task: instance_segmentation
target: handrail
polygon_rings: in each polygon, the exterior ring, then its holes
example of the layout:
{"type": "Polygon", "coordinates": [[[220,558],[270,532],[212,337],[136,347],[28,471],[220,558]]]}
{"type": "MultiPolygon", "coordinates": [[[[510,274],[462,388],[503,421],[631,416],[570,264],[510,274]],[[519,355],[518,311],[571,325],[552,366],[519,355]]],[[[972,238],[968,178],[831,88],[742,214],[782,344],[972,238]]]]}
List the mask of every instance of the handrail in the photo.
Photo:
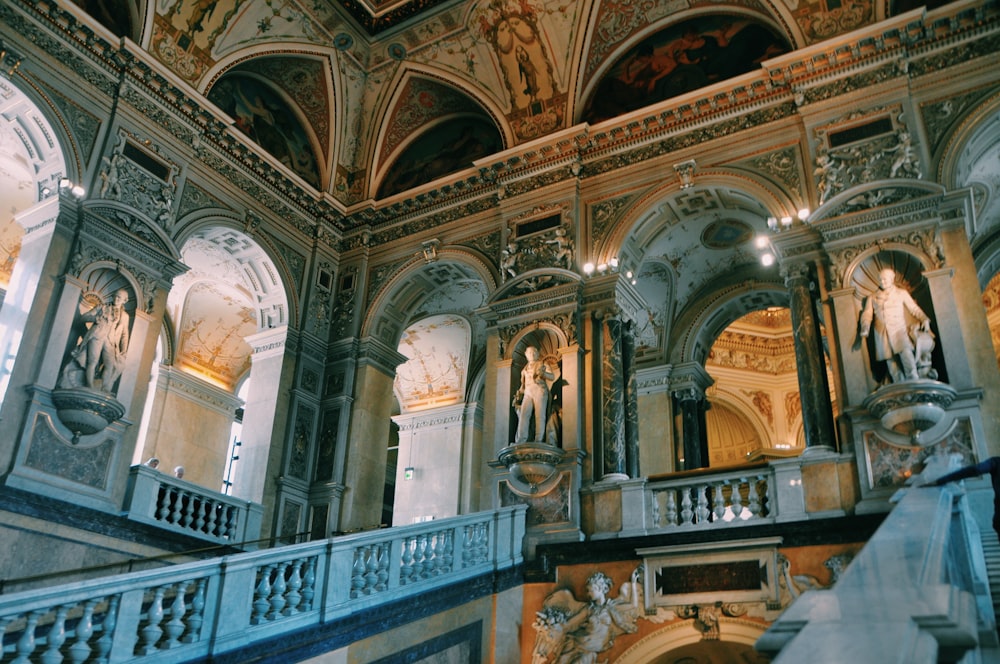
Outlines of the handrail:
{"type": "Polygon", "coordinates": [[[311,535],[307,530],[293,535],[273,536],[229,544],[220,544],[181,551],[140,557],[135,557],[120,561],[82,567],[14,578],[0,578],[0,595],[4,594],[10,585],[37,582],[69,576],[79,576],[111,569],[127,566],[128,570],[118,573],[129,573],[135,571],[133,567],[138,564],[166,561],[172,558],[189,557],[209,553],[213,551],[238,550],[264,542],[269,542],[268,548],[273,548],[279,540],[291,540],[297,543],[301,537],[311,535]]]}
{"type": "Polygon", "coordinates": [[[355,613],[522,565],[526,506],[522,505],[474,514],[251,552],[0,596],[0,660],[16,652],[19,661],[136,662],[193,661],[263,643],[297,631],[334,622],[355,613]]]}
{"type": "Polygon", "coordinates": [[[996,625],[982,551],[980,533],[963,491],[953,485],[943,488],[906,489],[892,511],[830,590],[805,592],[793,603],[755,644],[756,649],[771,656],[776,664],[807,661],[823,664],[842,661],[843,652],[819,652],[815,643],[865,643],[866,661],[900,661],[901,656],[913,664],[929,664],[941,661],[960,661],[969,650],[997,646],[996,625]]]}

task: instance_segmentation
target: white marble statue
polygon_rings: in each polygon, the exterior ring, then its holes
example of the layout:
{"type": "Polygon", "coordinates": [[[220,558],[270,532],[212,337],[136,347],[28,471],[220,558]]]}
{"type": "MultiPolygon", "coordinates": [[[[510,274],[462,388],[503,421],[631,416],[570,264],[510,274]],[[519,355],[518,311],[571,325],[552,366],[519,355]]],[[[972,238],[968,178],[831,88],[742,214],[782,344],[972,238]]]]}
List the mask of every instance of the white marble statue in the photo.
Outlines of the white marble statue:
{"type": "Polygon", "coordinates": [[[539,358],[538,349],[532,346],[527,348],[525,352],[527,362],[521,372],[521,383],[512,403],[517,412],[518,425],[514,443],[545,440],[549,394],[549,384],[556,377],[539,358]]]}
{"type": "Polygon", "coordinates": [[[879,288],[867,298],[860,319],[860,336],[865,339],[873,330],[875,361],[886,361],[892,382],[931,377],[930,356],[934,344],[929,318],[916,303],[909,292],[895,285],[895,270],[885,267],[880,273],[879,288]],[[908,316],[917,323],[911,326],[908,316]],[[918,359],[918,346],[921,354],[918,359]]]}
{"type": "Polygon", "coordinates": [[[125,289],[118,289],[111,303],[99,304],[81,315],[81,320],[90,325],[71,354],[71,360],[63,370],[62,387],[78,387],[77,380],[72,377],[83,370],[83,387],[98,389],[111,394],[114,384],[122,373],[129,342],[129,328],[130,318],[124,307],[130,297],[125,289]]]}

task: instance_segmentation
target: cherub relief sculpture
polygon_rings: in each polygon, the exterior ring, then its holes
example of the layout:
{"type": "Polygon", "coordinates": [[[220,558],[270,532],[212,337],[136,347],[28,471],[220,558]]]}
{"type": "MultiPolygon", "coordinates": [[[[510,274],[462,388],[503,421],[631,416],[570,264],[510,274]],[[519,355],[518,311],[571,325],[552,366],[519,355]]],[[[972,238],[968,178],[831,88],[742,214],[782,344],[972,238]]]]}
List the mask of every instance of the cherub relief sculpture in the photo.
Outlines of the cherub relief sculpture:
{"type": "Polygon", "coordinates": [[[661,608],[653,615],[645,616],[640,579],[642,568],[638,567],[632,574],[630,580],[622,585],[616,598],[608,597],[613,585],[612,578],[599,570],[590,575],[586,582],[587,601],[578,601],[568,589],[557,590],[547,597],[533,624],[537,633],[532,658],[532,664],[595,664],[599,654],[612,648],[617,635],[636,633],[638,619],[645,619],[660,623],[674,618],[674,614],[661,608]]]}

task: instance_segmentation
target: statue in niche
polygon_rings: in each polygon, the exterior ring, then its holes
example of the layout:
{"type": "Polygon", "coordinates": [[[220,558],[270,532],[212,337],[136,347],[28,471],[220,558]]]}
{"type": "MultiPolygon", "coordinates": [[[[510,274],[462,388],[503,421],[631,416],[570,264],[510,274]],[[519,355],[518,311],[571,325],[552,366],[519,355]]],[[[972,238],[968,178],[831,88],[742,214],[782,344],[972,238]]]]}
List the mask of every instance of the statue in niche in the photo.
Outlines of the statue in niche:
{"type": "Polygon", "coordinates": [[[550,392],[549,385],[556,377],[539,357],[539,350],[531,345],[525,352],[527,361],[521,372],[521,383],[511,404],[517,412],[518,424],[514,443],[522,443],[532,441],[544,442],[546,429],[550,392]]]}
{"type": "Polygon", "coordinates": [[[929,378],[934,379],[937,375],[931,366],[931,353],[934,347],[934,336],[930,329],[930,319],[915,302],[909,292],[895,285],[895,271],[891,268],[885,268],[880,271],[879,289],[867,298],[860,317],[860,336],[866,339],[874,326],[874,345],[875,361],[886,361],[892,383],[929,378]]]}
{"type": "Polygon", "coordinates": [[[542,610],[537,613],[533,626],[537,633],[532,658],[532,664],[594,664],[599,654],[613,647],[615,637],[622,634],[631,634],[637,631],[637,622],[640,618],[659,623],[675,618],[675,614],[660,607],[655,614],[646,616],[641,598],[642,590],[639,580],[642,567],[633,572],[629,581],[621,585],[618,598],[608,597],[613,585],[612,578],[600,571],[595,572],[586,579],[587,602],[577,601],[570,590],[564,589],[555,591],[544,600],[542,610]]]}
{"type": "Polygon", "coordinates": [[[59,387],[63,388],[84,387],[110,394],[123,369],[128,348],[130,317],[124,307],[130,297],[126,289],[118,289],[111,303],[99,304],[80,316],[81,321],[90,325],[70,354],[70,360],[63,369],[59,387]]]}

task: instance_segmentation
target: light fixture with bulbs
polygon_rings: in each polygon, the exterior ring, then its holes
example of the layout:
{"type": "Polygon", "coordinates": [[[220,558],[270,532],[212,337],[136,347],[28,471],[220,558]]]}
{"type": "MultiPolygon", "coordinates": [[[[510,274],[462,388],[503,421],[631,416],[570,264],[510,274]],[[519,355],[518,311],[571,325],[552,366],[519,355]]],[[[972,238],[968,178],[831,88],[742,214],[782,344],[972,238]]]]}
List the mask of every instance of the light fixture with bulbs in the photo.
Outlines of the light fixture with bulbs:
{"type": "Polygon", "coordinates": [[[583,265],[583,271],[585,275],[589,277],[593,274],[595,270],[595,266],[592,262],[588,262],[583,265]]]}

